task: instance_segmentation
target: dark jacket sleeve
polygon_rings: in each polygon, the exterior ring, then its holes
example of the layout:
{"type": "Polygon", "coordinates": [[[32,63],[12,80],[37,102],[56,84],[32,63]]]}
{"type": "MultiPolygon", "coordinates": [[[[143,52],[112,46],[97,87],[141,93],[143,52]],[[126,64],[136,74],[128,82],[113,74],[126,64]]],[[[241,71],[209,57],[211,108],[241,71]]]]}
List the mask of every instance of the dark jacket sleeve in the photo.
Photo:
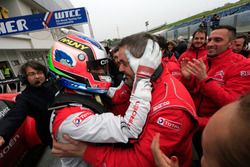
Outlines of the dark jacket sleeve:
{"type": "Polygon", "coordinates": [[[2,136],[3,137],[5,141],[9,141],[12,135],[14,134],[18,127],[20,127],[20,126],[25,119],[27,115],[28,107],[27,102],[23,96],[22,94],[20,95],[18,95],[16,99],[16,106],[7,113],[0,121],[0,136],[2,136]]]}

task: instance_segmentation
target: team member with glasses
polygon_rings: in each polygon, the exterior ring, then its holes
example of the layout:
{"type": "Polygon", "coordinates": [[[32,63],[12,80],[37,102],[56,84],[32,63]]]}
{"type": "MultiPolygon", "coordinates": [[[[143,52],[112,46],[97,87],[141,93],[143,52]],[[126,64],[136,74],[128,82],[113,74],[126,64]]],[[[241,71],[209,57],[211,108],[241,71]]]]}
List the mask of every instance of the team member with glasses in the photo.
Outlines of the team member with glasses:
{"type": "Polygon", "coordinates": [[[15,107],[8,112],[0,121],[0,146],[8,142],[18,127],[22,124],[26,117],[26,116],[30,116],[34,118],[36,122],[36,130],[42,142],[46,145],[51,145],[52,143],[49,130],[49,119],[51,114],[48,110],[48,106],[53,102],[56,91],[57,90],[52,81],[49,81],[47,77],[47,68],[43,65],[38,62],[34,61],[29,61],[21,66],[20,72],[22,77],[21,78],[22,83],[27,86],[16,98],[16,103],[15,107]]]}

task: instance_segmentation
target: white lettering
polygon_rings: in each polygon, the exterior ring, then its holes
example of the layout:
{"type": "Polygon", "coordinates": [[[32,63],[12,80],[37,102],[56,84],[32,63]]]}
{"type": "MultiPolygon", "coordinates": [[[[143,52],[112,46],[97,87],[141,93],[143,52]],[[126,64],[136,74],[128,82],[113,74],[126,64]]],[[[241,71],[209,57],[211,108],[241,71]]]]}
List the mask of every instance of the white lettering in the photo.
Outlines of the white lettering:
{"type": "Polygon", "coordinates": [[[15,144],[20,137],[19,135],[16,135],[10,140],[9,145],[8,145],[1,150],[0,153],[0,159],[4,157],[10,150],[15,144]]]}
{"type": "Polygon", "coordinates": [[[106,59],[100,61],[101,66],[102,65],[108,64],[108,60],[104,60],[106,59]]]}
{"type": "Polygon", "coordinates": [[[0,32],[1,34],[5,34],[6,32],[6,30],[4,22],[1,22],[0,25],[0,32]]]}
{"type": "Polygon", "coordinates": [[[80,9],[76,9],[78,10],[73,10],[60,12],[56,12],[54,13],[55,19],[61,19],[75,17],[80,16],[80,9]]]}
{"type": "Polygon", "coordinates": [[[4,117],[9,110],[10,110],[9,107],[6,107],[0,111],[0,119],[4,117]]]}
{"type": "Polygon", "coordinates": [[[13,20],[5,22],[7,23],[1,22],[0,23],[0,34],[3,34],[15,32],[19,31],[28,30],[28,27],[26,25],[26,20],[22,19],[15,21],[13,20]]]}
{"type": "Polygon", "coordinates": [[[14,21],[10,21],[6,22],[6,27],[8,32],[16,32],[17,31],[15,21],[13,20],[14,21]]]}
{"type": "Polygon", "coordinates": [[[26,20],[22,19],[18,20],[17,21],[17,25],[18,31],[22,31],[25,30],[23,29],[28,30],[28,27],[26,25],[26,20]]]}

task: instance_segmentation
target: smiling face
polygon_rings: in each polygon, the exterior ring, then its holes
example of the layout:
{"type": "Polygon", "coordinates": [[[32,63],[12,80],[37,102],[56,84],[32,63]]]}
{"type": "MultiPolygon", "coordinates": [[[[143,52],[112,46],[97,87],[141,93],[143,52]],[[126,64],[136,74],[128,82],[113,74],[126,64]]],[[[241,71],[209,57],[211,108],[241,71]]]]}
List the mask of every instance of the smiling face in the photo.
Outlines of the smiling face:
{"type": "Polygon", "coordinates": [[[195,48],[199,48],[203,46],[205,44],[206,40],[206,34],[203,32],[197,32],[194,36],[194,38],[192,40],[192,44],[195,48]]]}
{"type": "Polygon", "coordinates": [[[125,79],[133,81],[134,79],[134,73],[130,66],[127,58],[125,53],[126,47],[127,46],[122,46],[124,47],[120,47],[119,50],[118,54],[117,55],[117,62],[119,66],[119,71],[123,73],[124,73],[126,78],[125,79]]]}
{"type": "Polygon", "coordinates": [[[232,44],[233,42],[230,37],[231,36],[230,32],[226,29],[217,29],[213,31],[212,31],[209,38],[208,39],[207,50],[208,48],[208,56],[213,57],[217,56],[226,51],[227,49],[232,47],[232,44]]]}

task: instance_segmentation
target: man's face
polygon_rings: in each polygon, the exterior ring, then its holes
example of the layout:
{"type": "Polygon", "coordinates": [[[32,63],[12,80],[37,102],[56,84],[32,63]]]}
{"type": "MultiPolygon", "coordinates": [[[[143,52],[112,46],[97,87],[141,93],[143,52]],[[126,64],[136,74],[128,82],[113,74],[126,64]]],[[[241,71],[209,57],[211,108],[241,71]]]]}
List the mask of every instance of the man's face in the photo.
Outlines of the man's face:
{"type": "Polygon", "coordinates": [[[235,39],[232,47],[233,51],[233,52],[238,53],[239,53],[243,50],[244,42],[245,41],[244,38],[237,38],[239,39],[235,39]]]}
{"type": "Polygon", "coordinates": [[[168,50],[171,50],[169,51],[173,50],[174,46],[171,44],[168,45],[168,50]]]}
{"type": "Polygon", "coordinates": [[[123,47],[119,48],[119,51],[117,57],[117,62],[119,67],[119,71],[125,74],[125,76],[127,80],[132,81],[134,80],[134,73],[130,66],[127,58],[125,54],[125,51],[126,47],[123,47]]]}
{"type": "Polygon", "coordinates": [[[45,82],[46,78],[43,72],[44,71],[38,71],[34,69],[31,67],[27,67],[26,70],[27,81],[28,81],[30,85],[34,87],[38,87],[40,86],[45,82]]]}
{"type": "Polygon", "coordinates": [[[208,123],[203,132],[202,141],[203,155],[201,161],[201,166],[204,167],[220,167],[219,162],[222,155],[220,155],[221,153],[220,149],[227,149],[222,146],[226,144],[224,143],[229,143],[227,142],[233,138],[230,135],[230,125],[233,116],[235,120],[235,116],[237,113],[237,108],[238,102],[234,102],[225,106],[215,113],[210,119],[208,123]]]}
{"type": "Polygon", "coordinates": [[[213,31],[212,31],[209,38],[208,39],[207,50],[208,48],[208,56],[213,57],[217,56],[224,52],[229,48],[232,47],[232,41],[230,39],[230,34],[228,30],[226,29],[218,29],[213,31]]]}
{"type": "Polygon", "coordinates": [[[116,65],[118,66],[118,59],[119,51],[115,52],[113,55],[113,59],[116,65]]]}
{"type": "Polygon", "coordinates": [[[199,48],[203,46],[205,44],[206,40],[205,33],[199,32],[197,32],[192,40],[192,43],[195,48],[199,48]]]}

